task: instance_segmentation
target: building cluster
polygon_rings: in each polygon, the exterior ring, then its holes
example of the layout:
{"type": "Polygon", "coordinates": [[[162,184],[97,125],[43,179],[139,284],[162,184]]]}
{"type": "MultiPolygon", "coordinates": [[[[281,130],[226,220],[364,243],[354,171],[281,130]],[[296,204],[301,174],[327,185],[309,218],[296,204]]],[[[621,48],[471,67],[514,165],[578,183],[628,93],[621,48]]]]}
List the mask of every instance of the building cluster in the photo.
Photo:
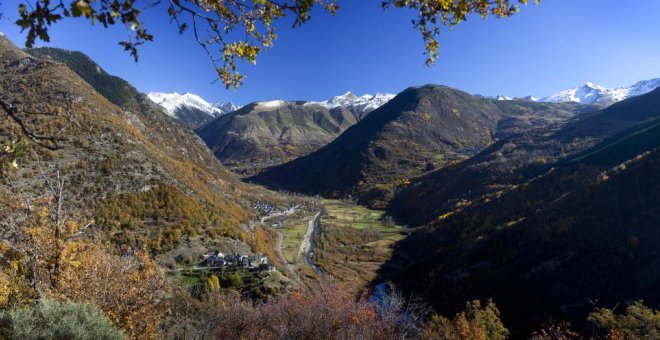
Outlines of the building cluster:
{"type": "Polygon", "coordinates": [[[207,267],[214,269],[229,267],[234,267],[256,269],[263,271],[274,271],[274,266],[268,262],[268,259],[264,254],[252,255],[230,254],[226,255],[220,252],[215,252],[210,254],[204,255],[204,259],[200,264],[200,266],[207,267]]]}

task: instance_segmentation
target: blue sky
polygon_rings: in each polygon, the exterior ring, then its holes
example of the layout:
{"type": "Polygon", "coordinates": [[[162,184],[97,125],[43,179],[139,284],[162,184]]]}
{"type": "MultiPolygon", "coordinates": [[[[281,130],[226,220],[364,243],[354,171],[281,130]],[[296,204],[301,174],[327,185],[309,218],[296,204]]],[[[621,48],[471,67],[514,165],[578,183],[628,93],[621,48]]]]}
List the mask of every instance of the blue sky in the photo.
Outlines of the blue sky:
{"type": "MultiPolygon", "coordinates": [[[[219,83],[211,84],[215,76],[212,66],[201,48],[195,44],[190,33],[180,36],[161,7],[145,11],[144,21],[157,40],[142,47],[140,61],[137,65],[116,43],[127,35],[122,26],[107,29],[92,27],[84,20],[68,19],[52,27],[50,46],[82,51],[90,56],[110,73],[126,79],[142,91],[194,92],[211,101],[231,101],[242,104],[257,100],[280,99],[322,100],[350,90],[355,93],[398,92],[407,87],[431,83],[449,85],[475,94],[521,96],[531,94],[542,96],[589,81],[608,87],[628,85],[640,80],[660,77],[660,0],[621,1],[617,0],[544,0],[540,6],[526,6],[513,18],[502,20],[473,18],[452,30],[445,29],[440,39],[442,53],[435,67],[425,67],[421,38],[409,23],[415,13],[399,9],[381,10],[380,0],[339,0],[341,9],[335,17],[317,12],[308,24],[294,30],[283,24],[274,47],[261,55],[256,66],[243,67],[240,71],[248,76],[245,86],[236,90],[227,90],[219,83]]],[[[19,0],[3,0],[0,9],[9,19],[0,20],[0,30],[21,47],[26,36],[13,24],[19,0]]]]}

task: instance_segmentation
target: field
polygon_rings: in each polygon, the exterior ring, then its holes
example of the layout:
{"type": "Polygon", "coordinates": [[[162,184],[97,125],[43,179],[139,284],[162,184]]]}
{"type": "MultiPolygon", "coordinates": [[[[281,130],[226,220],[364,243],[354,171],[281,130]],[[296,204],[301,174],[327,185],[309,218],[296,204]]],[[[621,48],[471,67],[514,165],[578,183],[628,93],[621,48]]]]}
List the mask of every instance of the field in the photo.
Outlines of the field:
{"type": "Polygon", "coordinates": [[[284,237],[281,248],[287,262],[291,264],[296,264],[300,259],[299,253],[300,246],[308,227],[309,221],[313,216],[311,217],[306,217],[298,220],[292,221],[291,225],[286,226],[280,229],[284,237]]]}
{"type": "MultiPolygon", "coordinates": [[[[310,222],[319,211],[323,211],[318,231],[315,237],[314,256],[313,261],[322,271],[335,277],[351,292],[358,293],[377,277],[377,270],[391,257],[393,244],[405,237],[407,230],[398,225],[381,211],[371,209],[346,201],[308,198],[304,205],[289,214],[281,214],[277,212],[286,211],[292,204],[280,205],[276,211],[261,218],[261,230],[268,231],[271,235],[267,246],[271,251],[258,250],[268,255],[284,275],[304,286],[312,287],[316,285],[319,276],[308,264],[304,254],[300,253],[301,245],[305,240],[310,222]]],[[[259,243],[267,242],[263,240],[259,243]]]]}
{"type": "Polygon", "coordinates": [[[332,275],[337,278],[351,291],[357,293],[364,289],[369,283],[377,277],[377,272],[381,265],[391,257],[393,244],[405,237],[405,228],[397,225],[387,216],[383,212],[366,208],[349,202],[334,200],[324,200],[324,213],[322,217],[315,250],[314,261],[323,271],[332,275]]]}
{"type": "Polygon", "coordinates": [[[243,296],[260,299],[278,295],[285,291],[290,282],[290,280],[277,271],[270,273],[264,273],[254,270],[243,268],[228,268],[220,270],[211,270],[187,271],[170,274],[172,279],[190,290],[192,294],[201,296],[209,290],[208,281],[212,274],[218,278],[220,289],[232,289],[241,292],[243,296]]]}

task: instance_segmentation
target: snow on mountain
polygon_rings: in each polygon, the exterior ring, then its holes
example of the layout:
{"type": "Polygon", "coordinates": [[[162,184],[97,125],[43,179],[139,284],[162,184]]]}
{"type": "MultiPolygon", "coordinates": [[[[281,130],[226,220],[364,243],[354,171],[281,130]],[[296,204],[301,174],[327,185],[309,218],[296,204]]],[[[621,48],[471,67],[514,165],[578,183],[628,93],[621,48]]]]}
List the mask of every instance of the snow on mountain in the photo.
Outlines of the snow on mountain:
{"type": "Polygon", "coordinates": [[[176,92],[172,93],[149,92],[148,96],[152,101],[164,107],[169,115],[175,118],[179,118],[177,113],[179,110],[192,109],[201,111],[213,117],[216,117],[225,113],[233,111],[239,108],[238,106],[232,103],[209,103],[196,94],[188,93],[180,94],[176,92]]]}
{"type": "Polygon", "coordinates": [[[374,110],[383,105],[396,96],[394,94],[378,93],[374,95],[367,94],[360,96],[358,96],[350,92],[346,92],[345,94],[333,97],[329,100],[318,102],[314,102],[312,101],[305,104],[314,104],[323,106],[330,109],[338,107],[349,107],[364,112],[374,110]]]}
{"type": "Polygon", "coordinates": [[[562,91],[541,99],[542,102],[552,102],[556,103],[567,102],[574,102],[586,104],[595,104],[600,98],[601,102],[605,97],[610,95],[610,90],[604,87],[588,82],[586,84],[570,89],[562,91]]]}
{"type": "Polygon", "coordinates": [[[271,109],[276,108],[285,104],[286,102],[282,100],[273,100],[269,101],[257,102],[257,107],[267,109],[271,109]]]}
{"type": "Polygon", "coordinates": [[[660,86],[660,78],[642,81],[629,86],[610,89],[589,82],[583,85],[567,90],[562,91],[541,99],[538,101],[559,103],[560,102],[576,102],[586,104],[593,104],[608,105],[632,97],[644,94],[650,92],[660,86]]]}
{"type": "Polygon", "coordinates": [[[505,100],[513,100],[513,98],[511,97],[506,96],[502,95],[498,95],[495,99],[500,101],[505,100]]]}
{"type": "Polygon", "coordinates": [[[227,113],[235,111],[241,108],[241,107],[233,103],[229,102],[225,103],[217,102],[212,104],[213,107],[219,110],[224,113],[227,113]]]}

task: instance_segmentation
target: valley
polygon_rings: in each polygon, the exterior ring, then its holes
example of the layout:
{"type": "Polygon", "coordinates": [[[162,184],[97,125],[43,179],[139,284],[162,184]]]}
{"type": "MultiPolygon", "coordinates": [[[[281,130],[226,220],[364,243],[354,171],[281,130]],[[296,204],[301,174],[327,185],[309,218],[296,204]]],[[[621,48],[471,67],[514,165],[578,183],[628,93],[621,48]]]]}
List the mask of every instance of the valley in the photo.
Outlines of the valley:
{"type": "Polygon", "coordinates": [[[383,94],[357,96],[349,92],[325,101],[256,101],[241,107],[228,103],[210,103],[193,94],[142,93],[126,81],[109,74],[83,53],[47,48],[21,50],[0,35],[0,102],[7,118],[1,121],[0,206],[2,233],[0,289],[0,307],[21,301],[29,305],[43,293],[55,299],[91,302],[132,336],[186,333],[188,325],[203,334],[207,320],[222,314],[227,324],[241,328],[241,314],[260,313],[273,319],[303,306],[326,311],[332,306],[345,316],[354,313],[394,333],[422,335],[434,319],[449,328],[441,315],[459,315],[466,310],[489,311],[512,338],[524,338],[542,328],[548,320],[565,320],[582,332],[588,332],[593,311],[640,299],[652,307],[659,307],[660,265],[657,197],[660,193],[660,89],[657,80],[643,81],[627,88],[579,87],[540,100],[484,97],[441,85],[412,86],[395,95],[383,94]],[[113,287],[136,285],[144,304],[130,304],[119,290],[108,289],[104,280],[116,280],[113,287]],[[229,313],[216,308],[243,308],[229,313]],[[174,328],[153,328],[160,322],[174,328]]]}

